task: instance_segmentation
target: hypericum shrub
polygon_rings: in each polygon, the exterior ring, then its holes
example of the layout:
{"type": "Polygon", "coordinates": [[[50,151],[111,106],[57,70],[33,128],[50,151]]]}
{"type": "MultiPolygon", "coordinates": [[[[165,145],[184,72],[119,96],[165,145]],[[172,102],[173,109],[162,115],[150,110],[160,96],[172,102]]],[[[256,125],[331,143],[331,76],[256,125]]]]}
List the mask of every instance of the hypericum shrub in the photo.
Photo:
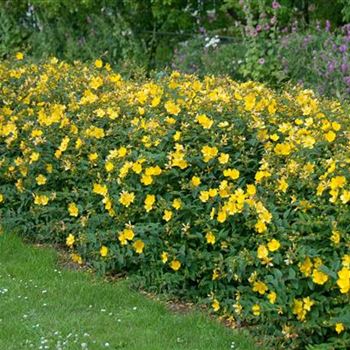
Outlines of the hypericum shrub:
{"type": "Polygon", "coordinates": [[[275,348],[301,349],[307,344],[320,344],[338,349],[349,348],[350,307],[349,301],[350,281],[349,222],[350,185],[349,114],[339,103],[315,98],[312,91],[293,88],[277,93],[255,82],[238,83],[226,78],[206,77],[202,79],[176,72],[157,80],[125,81],[99,59],[94,65],[68,64],[55,59],[36,65],[23,62],[23,54],[17,53],[17,59],[0,63],[0,91],[2,96],[0,114],[0,213],[2,226],[38,240],[66,243],[77,263],[88,262],[101,272],[126,272],[140,275],[147,287],[208,303],[217,314],[233,318],[238,325],[256,325],[259,332],[273,336],[275,348]]]}

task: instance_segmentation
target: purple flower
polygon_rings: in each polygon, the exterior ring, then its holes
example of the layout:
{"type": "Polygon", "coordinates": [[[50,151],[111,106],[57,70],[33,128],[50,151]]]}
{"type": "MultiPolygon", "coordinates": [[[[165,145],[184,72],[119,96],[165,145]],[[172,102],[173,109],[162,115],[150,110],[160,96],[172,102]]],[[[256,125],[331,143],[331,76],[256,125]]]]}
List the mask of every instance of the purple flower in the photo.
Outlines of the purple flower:
{"type": "Polygon", "coordinates": [[[346,85],[350,86],[350,76],[346,76],[348,77],[344,77],[344,81],[346,84],[346,85]]]}
{"type": "Polygon", "coordinates": [[[346,52],[347,48],[347,46],[346,45],[342,45],[339,47],[339,51],[342,53],[346,52]]]}
{"type": "Polygon", "coordinates": [[[350,33],[350,24],[347,24],[343,26],[343,30],[349,37],[350,33]]]}
{"type": "Polygon", "coordinates": [[[272,3],[272,8],[275,9],[279,9],[281,6],[278,2],[274,0],[272,3]]]}
{"type": "Polygon", "coordinates": [[[265,59],[264,58],[260,58],[258,61],[259,64],[262,65],[265,63],[265,59]]]}
{"type": "Polygon", "coordinates": [[[341,66],[341,71],[342,73],[346,73],[348,70],[348,64],[346,63],[342,63],[341,66]]]}
{"type": "Polygon", "coordinates": [[[335,63],[333,62],[329,62],[327,66],[327,69],[329,73],[332,73],[335,69],[335,63]]]}
{"type": "Polygon", "coordinates": [[[262,30],[262,27],[259,23],[256,27],[256,31],[259,32],[262,30]]]}
{"type": "Polygon", "coordinates": [[[258,34],[258,32],[254,29],[250,31],[248,35],[250,35],[252,37],[256,37],[258,34]]]}
{"type": "Polygon", "coordinates": [[[329,32],[331,27],[331,24],[329,20],[326,20],[326,24],[325,28],[326,32],[329,32]]]}

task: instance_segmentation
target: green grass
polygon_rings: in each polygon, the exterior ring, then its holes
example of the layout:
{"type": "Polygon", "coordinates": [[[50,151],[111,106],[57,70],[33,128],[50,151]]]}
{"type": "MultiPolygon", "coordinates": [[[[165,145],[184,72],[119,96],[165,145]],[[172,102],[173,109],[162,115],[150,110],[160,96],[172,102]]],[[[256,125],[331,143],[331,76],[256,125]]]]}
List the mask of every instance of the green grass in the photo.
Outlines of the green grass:
{"type": "Polygon", "coordinates": [[[212,350],[229,349],[252,350],[257,348],[245,332],[231,330],[197,312],[185,314],[171,313],[162,303],[148,299],[139,293],[130,290],[127,281],[107,282],[90,273],[60,268],[57,262],[57,254],[53,249],[41,248],[25,245],[16,236],[6,234],[0,237],[0,350],[43,349],[95,350],[102,349],[168,350],[177,349],[196,350],[194,349],[212,350]]]}

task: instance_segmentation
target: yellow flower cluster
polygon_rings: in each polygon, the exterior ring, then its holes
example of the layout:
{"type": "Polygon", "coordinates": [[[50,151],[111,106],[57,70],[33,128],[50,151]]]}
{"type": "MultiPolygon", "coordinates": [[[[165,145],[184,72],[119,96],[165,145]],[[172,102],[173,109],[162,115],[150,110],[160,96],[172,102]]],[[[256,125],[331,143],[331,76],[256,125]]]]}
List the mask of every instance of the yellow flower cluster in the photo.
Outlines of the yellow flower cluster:
{"type": "Polygon", "coordinates": [[[337,319],[348,306],[350,288],[349,215],[350,191],[350,124],[347,107],[333,101],[319,100],[310,89],[292,88],[277,92],[255,82],[238,83],[228,78],[198,77],[174,72],[160,79],[125,80],[100,59],[88,66],[77,62],[71,65],[53,58],[39,65],[29,64],[19,52],[16,60],[0,62],[0,87],[3,103],[0,107],[0,217],[17,222],[18,227],[49,240],[65,242],[75,263],[87,261],[103,271],[127,271],[142,274],[149,283],[161,285],[192,298],[203,297],[216,312],[232,316],[240,322],[255,322],[261,318],[275,324],[275,329],[288,342],[296,338],[293,334],[307,334],[317,342],[315,334],[347,337],[348,324],[337,319]]]}

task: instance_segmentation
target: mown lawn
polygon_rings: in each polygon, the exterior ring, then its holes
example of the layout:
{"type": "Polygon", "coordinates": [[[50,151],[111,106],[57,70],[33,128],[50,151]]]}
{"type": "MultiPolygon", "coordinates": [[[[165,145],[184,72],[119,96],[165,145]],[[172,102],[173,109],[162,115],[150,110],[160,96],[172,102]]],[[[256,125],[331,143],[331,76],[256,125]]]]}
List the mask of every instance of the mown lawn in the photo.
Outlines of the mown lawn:
{"type": "Polygon", "coordinates": [[[22,243],[20,239],[12,235],[0,235],[0,350],[41,349],[85,349],[96,350],[100,349],[159,350],[183,349],[190,350],[194,349],[212,350],[227,349],[252,350],[257,348],[246,333],[231,330],[197,312],[185,314],[172,313],[162,303],[151,300],[129,289],[127,281],[107,282],[89,273],[64,269],[57,264],[57,253],[52,249],[29,246],[22,243]]]}

